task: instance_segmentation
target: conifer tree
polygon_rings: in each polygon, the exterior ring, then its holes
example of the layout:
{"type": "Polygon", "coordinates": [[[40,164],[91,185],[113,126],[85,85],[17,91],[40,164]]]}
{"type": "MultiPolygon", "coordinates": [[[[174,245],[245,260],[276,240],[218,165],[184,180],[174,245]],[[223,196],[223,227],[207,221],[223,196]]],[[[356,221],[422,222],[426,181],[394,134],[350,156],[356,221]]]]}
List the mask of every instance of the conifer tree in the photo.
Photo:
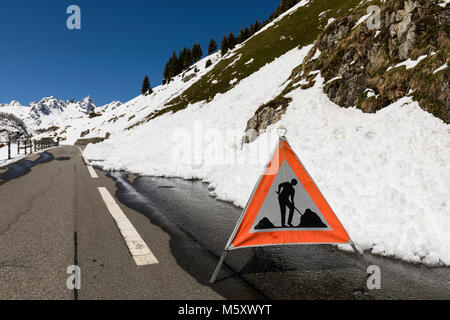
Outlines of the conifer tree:
{"type": "Polygon", "coordinates": [[[218,46],[214,38],[212,38],[209,44],[208,51],[208,55],[210,55],[217,51],[218,47],[218,46]]]}
{"type": "Polygon", "coordinates": [[[199,61],[203,56],[203,52],[200,44],[199,43],[195,43],[197,44],[194,44],[192,51],[193,62],[195,63],[199,61]]]}
{"type": "Polygon", "coordinates": [[[169,60],[166,64],[164,69],[163,78],[163,84],[164,84],[168,83],[169,77],[169,72],[170,58],[169,60]]]}
{"type": "Polygon", "coordinates": [[[169,77],[169,81],[178,74],[176,73],[177,69],[178,59],[175,51],[173,51],[173,54],[170,60],[169,61],[169,72],[168,70],[169,77]]]}
{"type": "Polygon", "coordinates": [[[221,51],[222,55],[224,55],[228,52],[229,48],[229,44],[228,39],[226,36],[224,36],[221,43],[221,51]]]}
{"type": "Polygon", "coordinates": [[[184,48],[183,53],[183,60],[182,58],[183,63],[183,67],[180,73],[189,68],[193,63],[193,56],[192,52],[190,48],[184,48]]]}
{"type": "Polygon", "coordinates": [[[237,41],[239,43],[241,43],[245,41],[245,37],[243,28],[241,28],[238,36],[237,41]]]}
{"type": "Polygon", "coordinates": [[[234,49],[237,43],[237,41],[232,31],[230,31],[228,38],[228,42],[229,48],[230,50],[234,49]]]}
{"type": "Polygon", "coordinates": [[[176,61],[176,69],[175,76],[179,75],[183,70],[184,66],[185,54],[186,53],[185,50],[181,50],[183,51],[180,51],[176,61]]]}
{"type": "Polygon", "coordinates": [[[250,30],[247,26],[244,31],[244,39],[245,39],[244,41],[250,38],[251,36],[250,30]]]}
{"type": "Polygon", "coordinates": [[[150,86],[150,82],[148,76],[146,75],[143,82],[141,91],[143,95],[145,95],[149,92],[150,86]]]}

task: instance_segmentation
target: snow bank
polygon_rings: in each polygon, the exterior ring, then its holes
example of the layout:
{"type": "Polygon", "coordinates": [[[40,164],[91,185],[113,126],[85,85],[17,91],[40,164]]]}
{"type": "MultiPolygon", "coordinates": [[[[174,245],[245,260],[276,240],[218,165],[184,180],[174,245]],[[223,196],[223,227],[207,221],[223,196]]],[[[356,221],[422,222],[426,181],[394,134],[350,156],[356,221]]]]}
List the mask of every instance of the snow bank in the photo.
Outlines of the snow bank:
{"type": "Polygon", "coordinates": [[[308,46],[300,50],[295,49],[287,53],[240,82],[231,90],[224,94],[218,94],[210,103],[200,102],[174,114],[163,115],[130,131],[116,131],[111,139],[101,144],[89,145],[84,154],[95,163],[107,169],[123,169],[139,174],[201,179],[210,183],[219,198],[243,207],[247,200],[277,139],[275,129],[282,125],[288,129],[287,137],[356,243],[361,247],[375,253],[432,265],[442,264],[450,266],[450,233],[450,136],[449,126],[420,109],[417,103],[404,98],[375,114],[365,114],[354,108],[344,109],[331,102],[323,92],[323,80],[318,73],[315,87],[305,90],[298,89],[290,94],[293,100],[280,122],[272,126],[252,144],[242,146],[240,142],[248,121],[258,107],[274,98],[282,91],[293,68],[300,63],[312,47],[308,46]]]}

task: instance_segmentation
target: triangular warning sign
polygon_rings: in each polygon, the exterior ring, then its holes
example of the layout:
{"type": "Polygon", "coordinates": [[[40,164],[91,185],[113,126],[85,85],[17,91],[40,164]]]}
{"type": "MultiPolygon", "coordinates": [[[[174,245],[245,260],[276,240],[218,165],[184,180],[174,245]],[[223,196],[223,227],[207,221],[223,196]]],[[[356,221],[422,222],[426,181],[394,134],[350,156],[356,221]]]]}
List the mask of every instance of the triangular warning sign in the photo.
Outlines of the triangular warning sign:
{"type": "Polygon", "coordinates": [[[290,146],[287,140],[283,136],[279,142],[268,166],[258,182],[242,215],[227,245],[226,250],[231,250],[240,248],[276,245],[301,244],[351,244],[350,238],[346,231],[305,168],[290,146]]]}

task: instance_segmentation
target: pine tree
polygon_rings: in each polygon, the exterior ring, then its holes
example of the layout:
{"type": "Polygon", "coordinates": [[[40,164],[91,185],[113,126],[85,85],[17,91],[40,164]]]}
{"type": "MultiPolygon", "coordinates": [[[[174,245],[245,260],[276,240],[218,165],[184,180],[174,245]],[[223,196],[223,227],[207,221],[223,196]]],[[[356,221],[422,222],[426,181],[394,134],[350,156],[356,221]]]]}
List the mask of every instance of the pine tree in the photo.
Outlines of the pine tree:
{"type": "Polygon", "coordinates": [[[231,30],[228,37],[228,41],[229,49],[234,49],[237,43],[237,41],[232,31],[231,30]]]}
{"type": "Polygon", "coordinates": [[[149,92],[150,86],[150,82],[148,76],[146,75],[143,82],[141,91],[143,95],[145,95],[149,92]]]}
{"type": "Polygon", "coordinates": [[[192,65],[194,61],[192,52],[190,48],[184,48],[183,53],[183,69],[180,71],[182,72],[187,69],[192,65]]]}
{"type": "Polygon", "coordinates": [[[244,41],[250,38],[251,36],[250,30],[247,26],[244,31],[244,39],[245,39],[244,41]]]}
{"type": "Polygon", "coordinates": [[[259,31],[261,29],[261,25],[259,21],[256,19],[255,24],[255,29],[256,31],[255,32],[259,31]]]}
{"type": "Polygon", "coordinates": [[[212,38],[209,44],[208,51],[208,55],[210,55],[217,51],[218,47],[218,46],[214,38],[212,38]]]}
{"type": "Polygon", "coordinates": [[[245,37],[243,28],[241,28],[237,40],[238,43],[241,43],[245,41],[245,37]]]}
{"type": "Polygon", "coordinates": [[[179,75],[183,70],[184,66],[185,55],[185,51],[180,51],[180,52],[177,58],[176,63],[176,69],[175,76],[179,75]]]}
{"type": "Polygon", "coordinates": [[[166,64],[164,69],[163,78],[163,84],[169,83],[168,82],[170,78],[170,58],[169,60],[166,64]]]}
{"type": "Polygon", "coordinates": [[[178,59],[175,51],[173,51],[173,54],[170,60],[169,61],[168,73],[169,77],[168,76],[169,81],[178,74],[176,73],[177,69],[178,59]]]}
{"type": "Polygon", "coordinates": [[[200,44],[198,43],[196,44],[194,44],[192,51],[193,62],[195,63],[199,61],[203,56],[203,52],[200,44]]]}
{"type": "Polygon", "coordinates": [[[221,51],[222,55],[224,55],[228,52],[229,48],[229,44],[228,39],[226,36],[224,36],[221,43],[221,51]]]}

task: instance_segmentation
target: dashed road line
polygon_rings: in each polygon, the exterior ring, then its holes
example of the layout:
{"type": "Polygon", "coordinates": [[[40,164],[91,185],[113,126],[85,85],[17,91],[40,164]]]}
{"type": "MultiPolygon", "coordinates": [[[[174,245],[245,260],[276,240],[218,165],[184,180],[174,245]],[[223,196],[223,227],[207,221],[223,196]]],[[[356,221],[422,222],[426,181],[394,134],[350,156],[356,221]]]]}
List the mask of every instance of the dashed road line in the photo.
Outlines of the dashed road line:
{"type": "Polygon", "coordinates": [[[158,261],[142,238],[129,220],[123,212],[107,189],[103,187],[99,187],[98,189],[111,215],[115,221],[134,260],[137,266],[143,266],[147,265],[158,264],[158,261]]]}
{"type": "Polygon", "coordinates": [[[91,176],[91,178],[96,179],[98,179],[98,176],[95,170],[90,164],[89,160],[88,160],[85,158],[81,149],[79,146],[77,146],[80,151],[80,155],[85,163],[91,176]]]}
{"type": "Polygon", "coordinates": [[[92,166],[87,166],[88,170],[90,174],[93,179],[98,179],[98,175],[97,174],[92,166]]]}

